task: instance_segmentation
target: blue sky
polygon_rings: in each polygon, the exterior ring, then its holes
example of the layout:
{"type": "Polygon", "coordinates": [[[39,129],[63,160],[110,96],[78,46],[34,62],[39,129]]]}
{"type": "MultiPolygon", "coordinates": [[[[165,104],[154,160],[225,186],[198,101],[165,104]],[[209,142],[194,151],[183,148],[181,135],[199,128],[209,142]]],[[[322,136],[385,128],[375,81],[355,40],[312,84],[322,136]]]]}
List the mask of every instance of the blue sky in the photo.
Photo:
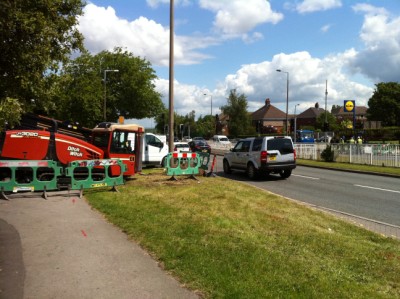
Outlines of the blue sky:
{"type": "MultiPolygon", "coordinates": [[[[175,25],[174,108],[178,114],[185,115],[194,110],[197,117],[211,113],[211,97],[213,114],[220,112],[220,107],[226,104],[230,89],[235,89],[246,96],[248,101],[248,111],[252,112],[263,106],[266,98],[271,98],[271,104],[286,111],[286,81],[289,76],[289,113],[299,113],[319,103],[320,107],[325,108],[325,93],[326,81],[328,88],[327,107],[342,105],[344,100],[355,100],[357,106],[366,106],[378,82],[399,82],[400,74],[400,0],[347,1],[343,0],[298,0],[289,1],[273,0],[175,0],[175,25]],[[280,73],[275,70],[280,69],[288,73],[280,73]]],[[[85,46],[93,54],[119,46],[131,51],[135,55],[147,59],[156,71],[158,78],[155,82],[157,89],[163,96],[163,101],[168,108],[169,48],[170,5],[168,0],[92,0],[87,4],[79,21],[79,28],[85,38],[85,46]]],[[[152,123],[147,120],[140,122],[148,127],[152,123]]]]}

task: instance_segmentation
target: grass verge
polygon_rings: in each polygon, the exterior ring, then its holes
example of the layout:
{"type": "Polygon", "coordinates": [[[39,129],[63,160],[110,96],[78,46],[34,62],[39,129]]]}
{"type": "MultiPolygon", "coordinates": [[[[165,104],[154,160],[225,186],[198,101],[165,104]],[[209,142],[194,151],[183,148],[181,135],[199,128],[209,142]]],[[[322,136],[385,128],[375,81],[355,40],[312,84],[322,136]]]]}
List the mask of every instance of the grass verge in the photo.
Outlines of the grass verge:
{"type": "Polygon", "coordinates": [[[118,193],[90,191],[84,194],[91,205],[106,215],[107,219],[116,225],[159,260],[165,269],[191,289],[199,290],[205,298],[277,298],[281,297],[328,298],[400,298],[400,241],[386,238],[342,221],[322,212],[313,210],[280,197],[244,184],[217,177],[198,177],[199,182],[178,177],[178,181],[169,181],[160,169],[153,169],[120,187],[118,193]]]}
{"type": "Polygon", "coordinates": [[[391,175],[400,177],[400,168],[396,167],[373,166],[369,165],[357,164],[346,163],[336,162],[328,162],[312,160],[300,159],[296,159],[297,165],[317,167],[321,167],[342,170],[348,170],[353,171],[366,172],[391,175]]]}

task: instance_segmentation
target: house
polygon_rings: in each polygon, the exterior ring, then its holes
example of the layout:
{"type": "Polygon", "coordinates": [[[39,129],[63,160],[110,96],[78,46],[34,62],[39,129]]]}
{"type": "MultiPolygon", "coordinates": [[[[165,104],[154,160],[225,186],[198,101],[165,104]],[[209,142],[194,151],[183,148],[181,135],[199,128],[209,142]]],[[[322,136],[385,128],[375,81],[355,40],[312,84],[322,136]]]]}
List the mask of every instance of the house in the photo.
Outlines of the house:
{"type": "Polygon", "coordinates": [[[257,128],[260,133],[283,133],[285,128],[286,113],[280,110],[271,104],[269,97],[265,101],[265,105],[256,111],[251,114],[252,124],[257,128]]]}
{"type": "Polygon", "coordinates": [[[316,103],[314,107],[309,108],[296,116],[297,128],[297,129],[301,129],[303,127],[315,127],[318,118],[321,114],[325,113],[325,109],[321,108],[320,108],[318,103],[316,103]]]}
{"type": "Polygon", "coordinates": [[[366,129],[370,129],[381,128],[381,122],[379,121],[368,121],[366,117],[367,112],[368,108],[364,106],[356,106],[354,116],[352,112],[348,112],[344,111],[344,107],[341,107],[335,111],[333,111],[333,114],[339,123],[340,123],[345,120],[351,120],[353,123],[353,117],[355,117],[356,128],[357,127],[366,129]]]}

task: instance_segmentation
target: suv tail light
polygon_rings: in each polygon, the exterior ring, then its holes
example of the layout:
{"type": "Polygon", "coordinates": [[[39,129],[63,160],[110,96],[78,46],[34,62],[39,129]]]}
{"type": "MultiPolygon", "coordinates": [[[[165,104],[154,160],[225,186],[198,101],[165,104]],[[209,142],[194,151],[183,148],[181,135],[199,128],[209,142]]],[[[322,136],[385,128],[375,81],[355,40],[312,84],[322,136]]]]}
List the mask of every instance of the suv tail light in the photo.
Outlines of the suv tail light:
{"type": "Polygon", "coordinates": [[[295,161],[297,157],[296,154],[296,149],[293,149],[294,159],[295,161]]]}
{"type": "Polygon", "coordinates": [[[267,151],[261,151],[260,156],[261,163],[266,163],[267,161],[267,155],[268,155],[267,151]]]}

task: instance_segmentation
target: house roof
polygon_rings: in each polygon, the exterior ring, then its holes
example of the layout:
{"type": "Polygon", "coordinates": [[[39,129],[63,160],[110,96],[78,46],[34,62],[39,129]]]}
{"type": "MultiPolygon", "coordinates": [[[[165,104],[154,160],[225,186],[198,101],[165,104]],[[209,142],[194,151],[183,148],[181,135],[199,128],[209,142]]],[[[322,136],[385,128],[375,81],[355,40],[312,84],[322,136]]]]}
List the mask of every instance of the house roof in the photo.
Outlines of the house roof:
{"type": "Polygon", "coordinates": [[[274,106],[270,104],[270,100],[268,97],[265,102],[265,105],[256,111],[251,114],[252,120],[269,119],[285,119],[286,115],[285,113],[274,106]]]}
{"type": "Polygon", "coordinates": [[[297,118],[317,118],[323,113],[325,113],[325,109],[321,108],[317,108],[313,107],[302,112],[301,114],[297,115],[297,118]]]}
{"type": "MultiPolygon", "coordinates": [[[[368,108],[364,106],[356,106],[355,109],[355,114],[358,115],[363,115],[365,116],[367,112],[368,108]]],[[[338,116],[347,116],[353,114],[350,112],[346,112],[344,111],[344,107],[341,107],[336,114],[338,116]]]]}

